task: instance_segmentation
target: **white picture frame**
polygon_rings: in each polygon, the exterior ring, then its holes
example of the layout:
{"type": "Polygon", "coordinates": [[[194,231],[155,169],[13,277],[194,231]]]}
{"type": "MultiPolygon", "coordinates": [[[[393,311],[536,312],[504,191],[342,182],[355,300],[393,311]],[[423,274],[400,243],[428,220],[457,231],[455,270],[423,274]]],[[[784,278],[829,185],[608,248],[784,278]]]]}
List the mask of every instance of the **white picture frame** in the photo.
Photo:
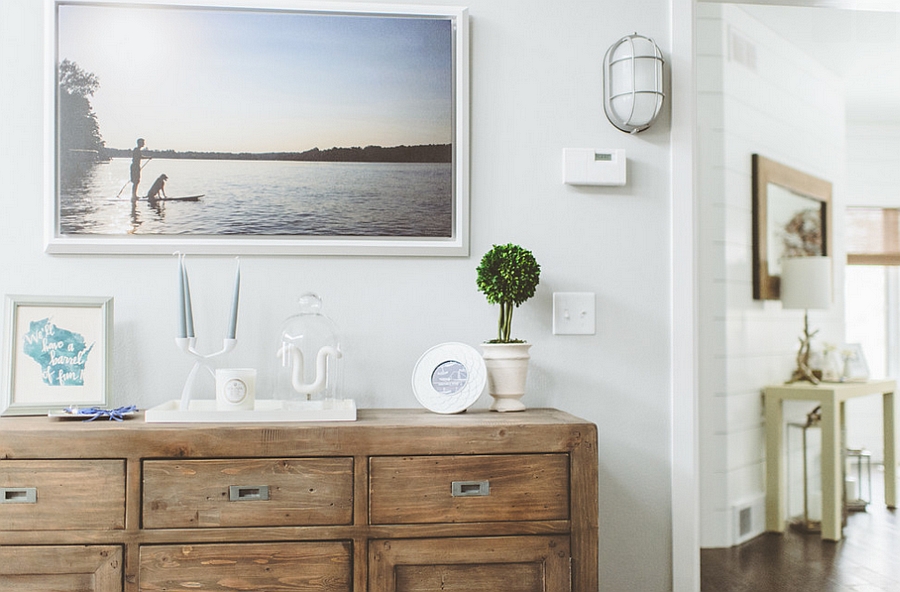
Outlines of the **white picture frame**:
{"type": "MultiPolygon", "coordinates": [[[[469,256],[469,12],[463,7],[313,2],[291,0],[45,0],[45,191],[44,246],[47,253],[110,254],[206,254],[420,256],[469,256]],[[349,113],[336,115],[311,109],[277,126],[267,118],[274,109],[260,104],[260,95],[291,106],[312,103],[314,89],[355,81],[367,70],[343,71],[344,62],[333,57],[325,80],[311,80],[286,97],[274,81],[289,78],[278,59],[254,66],[253,57],[264,43],[272,45],[273,26],[268,24],[256,47],[253,36],[244,33],[230,46],[244,49],[234,60],[216,64],[223,86],[206,88],[196,74],[216,69],[202,61],[200,38],[223,36],[222,18],[237,26],[265,18],[277,27],[301,18],[323,23],[339,20],[395,27],[400,31],[390,38],[381,35],[377,44],[397,44],[375,58],[366,48],[355,53],[357,59],[379,59],[386,73],[400,54],[409,58],[397,76],[382,76],[370,87],[395,96],[380,103],[397,109],[374,114],[372,92],[360,86],[343,93],[349,113]],[[208,171],[234,170],[226,154],[275,154],[307,159],[334,150],[385,148],[397,157],[401,148],[423,149],[436,146],[450,163],[433,164],[441,170],[418,173],[420,161],[400,163],[397,170],[330,162],[338,172],[319,172],[324,184],[314,191],[282,167],[277,177],[256,171],[229,173],[242,189],[222,189],[227,180],[218,173],[202,173],[210,162],[186,154],[213,154],[228,167],[213,167],[208,171]],[[87,95],[105,146],[93,149],[63,146],[63,130],[74,129],[60,105],[63,91],[59,73],[64,59],[95,78],[96,94],[87,95]],[[421,72],[415,85],[403,76],[415,72],[413,59],[429,51],[399,45],[428,37],[417,29],[431,22],[441,31],[433,52],[442,52],[439,73],[421,72]],[[254,130],[299,128],[323,120],[321,137],[296,133],[292,149],[265,143],[247,150],[239,140],[254,130]],[[138,201],[131,201],[128,161],[121,153],[146,135],[148,148],[160,150],[140,175],[138,201]],[[167,174],[167,195],[204,194],[197,202],[157,201],[153,206],[140,195],[159,174],[167,174]],[[159,48],[179,47],[159,59],[160,80],[138,66],[138,57],[159,48]],[[198,147],[180,146],[161,105],[175,105],[179,124],[198,147]],[[382,134],[348,136],[346,140],[327,140],[345,132],[336,122],[359,117],[354,126],[385,130],[382,134]],[[439,117],[430,117],[424,99],[410,107],[431,83],[441,89],[439,117]],[[307,211],[286,213],[301,197],[322,204],[331,199],[317,218],[307,211]],[[217,109],[227,91],[234,104],[245,104],[244,115],[219,115],[217,109]],[[186,15],[193,16],[194,30],[181,20],[158,33],[148,23],[186,15]],[[224,129],[220,148],[205,149],[200,140],[224,129]],[[129,133],[114,136],[112,123],[136,118],[129,133]],[[366,190],[342,194],[335,188],[353,178],[366,190]],[[70,174],[80,157],[91,160],[94,172],[70,174]],[[441,132],[429,135],[412,132],[438,120],[441,132]],[[416,184],[440,176],[428,190],[419,192],[416,184]],[[206,103],[199,115],[187,111],[188,103],[206,103]],[[130,86],[131,94],[113,95],[112,87],[130,86]],[[104,56],[102,64],[90,62],[89,55],[104,56]],[[419,198],[438,196],[419,206],[419,198]],[[167,91],[178,88],[178,101],[167,91]],[[270,202],[277,191],[282,202],[270,202]],[[351,211],[354,221],[340,217],[351,211]]],[[[333,39],[323,29],[320,39],[336,48],[352,37],[333,39]]]]}
{"type": "Polygon", "coordinates": [[[6,299],[4,377],[5,392],[0,415],[42,415],[71,406],[84,407],[107,407],[110,399],[111,367],[113,335],[113,297],[69,297],[8,295],[6,299]]]}
{"type": "Polygon", "coordinates": [[[452,414],[461,413],[477,401],[483,392],[487,381],[487,371],[482,355],[472,347],[464,343],[450,342],[434,346],[422,354],[415,366],[412,377],[412,387],[415,397],[422,406],[433,412],[441,414],[452,414]]]}
{"type": "Polygon", "coordinates": [[[857,343],[848,343],[843,346],[841,353],[844,366],[841,381],[854,382],[865,382],[870,378],[869,367],[861,344],[857,343]]]}

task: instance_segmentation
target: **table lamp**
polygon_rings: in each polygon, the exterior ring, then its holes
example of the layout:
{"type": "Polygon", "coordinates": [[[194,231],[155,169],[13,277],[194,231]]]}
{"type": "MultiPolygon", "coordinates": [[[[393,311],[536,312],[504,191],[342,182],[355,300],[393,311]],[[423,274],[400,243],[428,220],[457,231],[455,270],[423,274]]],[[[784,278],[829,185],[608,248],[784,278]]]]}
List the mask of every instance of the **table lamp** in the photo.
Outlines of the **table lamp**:
{"type": "Polygon", "coordinates": [[[780,291],[781,302],[784,309],[804,309],[804,327],[797,356],[797,367],[788,383],[807,381],[817,385],[821,380],[814,375],[809,365],[811,340],[819,331],[809,332],[808,309],[830,309],[832,297],[831,258],[823,256],[809,256],[805,257],[787,258],[782,260],[780,291]]]}

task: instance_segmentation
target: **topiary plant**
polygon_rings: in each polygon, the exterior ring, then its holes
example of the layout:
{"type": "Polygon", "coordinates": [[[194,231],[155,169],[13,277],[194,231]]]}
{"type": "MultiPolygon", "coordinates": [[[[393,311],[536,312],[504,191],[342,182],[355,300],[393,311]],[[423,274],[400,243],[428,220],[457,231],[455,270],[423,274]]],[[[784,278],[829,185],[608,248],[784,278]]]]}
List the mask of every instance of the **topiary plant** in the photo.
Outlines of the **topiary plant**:
{"type": "Polygon", "coordinates": [[[492,339],[487,343],[521,343],[521,340],[510,338],[513,309],[533,296],[540,279],[540,267],[531,252],[517,245],[506,244],[496,245],[484,255],[477,269],[477,286],[480,292],[484,293],[489,303],[500,305],[500,314],[498,326],[499,331],[497,339],[492,339]]]}

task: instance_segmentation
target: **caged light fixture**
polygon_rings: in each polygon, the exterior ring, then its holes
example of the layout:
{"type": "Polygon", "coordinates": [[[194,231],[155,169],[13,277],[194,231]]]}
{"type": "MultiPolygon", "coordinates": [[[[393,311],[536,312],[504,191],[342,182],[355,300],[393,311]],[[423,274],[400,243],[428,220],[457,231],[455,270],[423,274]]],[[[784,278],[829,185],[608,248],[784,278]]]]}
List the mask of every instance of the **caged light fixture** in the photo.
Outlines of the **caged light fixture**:
{"type": "Polygon", "coordinates": [[[624,37],[612,45],[608,50],[604,59],[604,110],[609,121],[617,128],[628,133],[637,133],[649,128],[656,119],[662,108],[665,96],[663,90],[663,69],[664,61],[660,50],[653,40],[635,33],[624,37]]]}

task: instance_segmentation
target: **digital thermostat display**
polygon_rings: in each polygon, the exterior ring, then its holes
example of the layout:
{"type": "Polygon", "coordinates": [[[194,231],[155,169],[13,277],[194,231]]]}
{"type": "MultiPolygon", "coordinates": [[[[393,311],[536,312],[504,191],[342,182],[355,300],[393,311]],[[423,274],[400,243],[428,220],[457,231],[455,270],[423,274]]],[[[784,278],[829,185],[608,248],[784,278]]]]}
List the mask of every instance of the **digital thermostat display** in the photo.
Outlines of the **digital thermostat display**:
{"type": "Polygon", "coordinates": [[[608,152],[606,153],[594,153],[594,161],[603,161],[607,162],[613,160],[613,154],[608,152]]]}

